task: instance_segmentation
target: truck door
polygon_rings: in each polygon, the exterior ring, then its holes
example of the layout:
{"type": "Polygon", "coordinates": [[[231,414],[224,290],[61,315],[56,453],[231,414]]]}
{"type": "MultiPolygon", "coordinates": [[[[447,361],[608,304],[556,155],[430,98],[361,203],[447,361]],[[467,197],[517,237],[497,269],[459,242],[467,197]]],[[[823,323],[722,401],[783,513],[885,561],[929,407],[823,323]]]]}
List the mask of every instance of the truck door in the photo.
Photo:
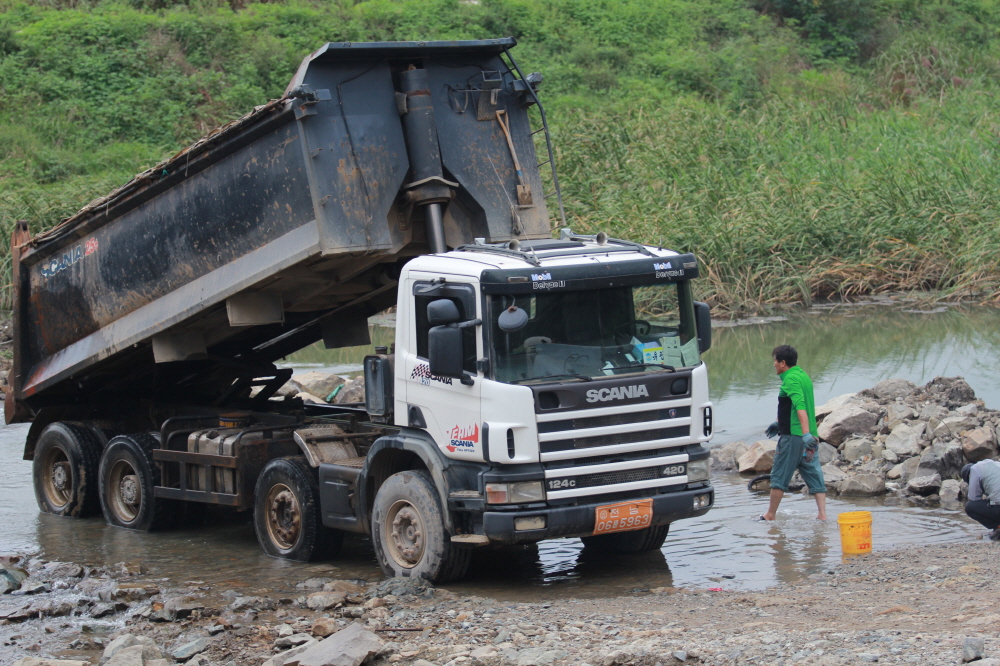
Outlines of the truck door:
{"type": "Polygon", "coordinates": [[[438,377],[431,374],[427,355],[429,323],[427,317],[427,305],[436,299],[445,298],[455,303],[463,320],[481,318],[477,285],[450,280],[442,285],[428,274],[426,279],[416,278],[407,281],[407,301],[410,311],[403,319],[409,329],[405,336],[397,336],[407,340],[405,351],[402,355],[404,364],[408,425],[423,428],[431,435],[447,457],[457,459],[483,461],[484,438],[481,429],[481,378],[476,369],[476,360],[483,355],[481,327],[476,326],[463,329],[463,367],[474,379],[470,386],[455,378],[438,377]]]}

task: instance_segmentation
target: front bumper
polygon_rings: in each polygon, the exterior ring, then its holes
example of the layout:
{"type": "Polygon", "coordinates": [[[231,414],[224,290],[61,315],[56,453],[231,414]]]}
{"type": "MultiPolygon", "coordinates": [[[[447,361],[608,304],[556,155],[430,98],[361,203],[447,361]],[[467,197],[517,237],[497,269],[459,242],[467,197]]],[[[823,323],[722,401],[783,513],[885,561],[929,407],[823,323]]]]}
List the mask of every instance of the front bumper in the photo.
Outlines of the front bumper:
{"type": "MultiPolygon", "coordinates": [[[[484,533],[492,542],[509,544],[528,541],[536,541],[553,538],[590,536],[593,532],[597,507],[615,503],[617,501],[604,501],[591,504],[563,507],[501,511],[488,511],[483,514],[484,533]],[[525,530],[515,530],[514,523],[516,518],[545,517],[545,527],[541,529],[525,530]]],[[[653,515],[651,525],[660,525],[682,519],[704,515],[714,504],[714,489],[711,485],[700,488],[650,496],[653,501],[653,515]],[[709,506],[694,509],[694,497],[709,494],[709,506]]]]}

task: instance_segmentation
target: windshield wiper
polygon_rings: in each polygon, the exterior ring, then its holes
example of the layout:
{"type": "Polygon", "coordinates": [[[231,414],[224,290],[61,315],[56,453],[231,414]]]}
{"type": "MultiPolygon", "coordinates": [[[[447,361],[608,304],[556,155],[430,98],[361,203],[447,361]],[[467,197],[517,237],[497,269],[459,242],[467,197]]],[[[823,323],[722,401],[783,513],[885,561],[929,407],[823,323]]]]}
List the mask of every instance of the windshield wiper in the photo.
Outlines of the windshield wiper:
{"type": "Polygon", "coordinates": [[[668,370],[671,372],[676,372],[676,368],[673,366],[663,364],[655,363],[637,363],[639,364],[634,364],[622,366],[618,366],[613,368],[615,370],[633,368],[658,367],[668,370]]]}
{"type": "Polygon", "coordinates": [[[582,380],[583,381],[593,381],[593,378],[588,376],[577,373],[562,373],[564,374],[548,375],[525,378],[517,379],[511,383],[520,383],[522,382],[540,379],[553,379],[569,377],[582,380]]]}

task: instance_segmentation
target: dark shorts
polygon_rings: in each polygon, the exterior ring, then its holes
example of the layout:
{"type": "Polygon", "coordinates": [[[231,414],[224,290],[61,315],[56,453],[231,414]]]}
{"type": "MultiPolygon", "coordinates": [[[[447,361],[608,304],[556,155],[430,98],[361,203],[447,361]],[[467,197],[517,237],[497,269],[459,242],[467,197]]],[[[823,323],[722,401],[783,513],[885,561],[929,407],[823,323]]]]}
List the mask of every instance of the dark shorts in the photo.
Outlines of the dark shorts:
{"type": "Polygon", "coordinates": [[[810,493],[827,493],[819,460],[819,451],[815,452],[811,461],[807,461],[803,456],[804,446],[801,436],[789,435],[782,435],[778,442],[771,474],[770,484],[772,489],[787,491],[790,480],[797,469],[809,489],[810,493]]]}
{"type": "Polygon", "coordinates": [[[965,504],[965,511],[967,515],[977,521],[988,529],[995,529],[1000,526],[1000,505],[996,505],[990,504],[989,500],[982,499],[969,501],[965,504]]]}

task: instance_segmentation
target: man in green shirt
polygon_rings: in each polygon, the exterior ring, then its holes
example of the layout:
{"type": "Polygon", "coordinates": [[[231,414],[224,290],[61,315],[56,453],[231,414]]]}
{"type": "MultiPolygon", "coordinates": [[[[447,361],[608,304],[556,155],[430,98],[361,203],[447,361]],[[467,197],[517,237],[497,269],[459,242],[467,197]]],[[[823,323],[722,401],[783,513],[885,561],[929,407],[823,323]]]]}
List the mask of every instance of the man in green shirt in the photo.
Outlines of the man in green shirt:
{"type": "Polygon", "coordinates": [[[775,520],[777,510],[792,476],[797,469],[813,495],[817,504],[819,520],[826,520],[826,490],[818,454],[818,441],[815,436],[816,426],[813,386],[810,378],[797,364],[797,352],[792,346],[782,345],[772,351],[775,371],[782,380],[778,403],[778,420],[767,428],[768,437],[780,435],[775,454],[771,475],[770,503],[768,511],[760,517],[768,521],[775,520]]]}

